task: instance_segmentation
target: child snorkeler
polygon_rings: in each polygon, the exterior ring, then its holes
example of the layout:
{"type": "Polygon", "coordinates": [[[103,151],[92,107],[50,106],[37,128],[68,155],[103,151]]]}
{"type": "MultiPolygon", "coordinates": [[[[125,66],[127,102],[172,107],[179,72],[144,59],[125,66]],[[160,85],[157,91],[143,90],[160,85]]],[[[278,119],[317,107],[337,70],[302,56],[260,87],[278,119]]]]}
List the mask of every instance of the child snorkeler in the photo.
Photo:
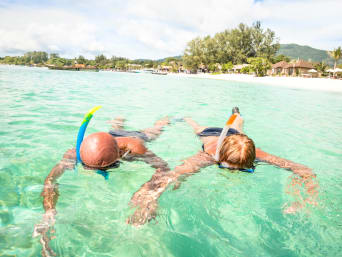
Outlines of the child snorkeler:
{"type": "Polygon", "coordinates": [[[226,168],[230,170],[239,170],[245,172],[254,173],[256,157],[259,162],[264,162],[285,169],[290,170],[301,178],[299,183],[303,184],[309,197],[302,203],[296,203],[283,211],[286,213],[293,213],[307,203],[312,204],[316,204],[317,191],[318,185],[313,179],[315,176],[310,168],[300,164],[267,153],[255,147],[253,140],[243,134],[243,125],[244,121],[239,112],[239,108],[235,107],[233,113],[235,119],[224,138],[222,143],[218,148],[218,143],[222,128],[212,128],[201,126],[189,117],[184,120],[192,127],[203,143],[202,150],[196,154],[184,160],[182,164],[176,167],[171,171],[166,173],[157,171],[148,182],[147,182],[135,193],[131,199],[131,205],[137,207],[134,213],[126,222],[136,226],[141,225],[156,217],[157,200],[170,184],[175,183],[175,188],[179,187],[180,183],[178,179],[182,176],[190,176],[208,166],[217,164],[221,168],[226,168]]]}
{"type": "MultiPolygon", "coordinates": [[[[159,171],[166,172],[170,170],[167,163],[151,151],[146,148],[144,142],[156,139],[163,132],[163,127],[169,124],[169,119],[166,117],[154,123],[153,127],[140,131],[125,131],[123,125],[123,118],[118,118],[110,122],[113,129],[109,133],[103,132],[94,133],[85,138],[81,144],[80,153],[83,166],[87,169],[97,170],[101,175],[106,174],[107,170],[115,168],[119,165],[118,160],[130,161],[142,161],[159,170],[159,171]]],[[[65,170],[71,170],[75,168],[77,158],[76,149],[70,149],[65,152],[62,158],[52,169],[45,179],[43,190],[41,194],[43,197],[43,205],[45,212],[41,223],[36,225],[33,234],[33,238],[41,235],[40,242],[42,246],[42,256],[55,256],[55,254],[49,246],[50,237],[49,232],[55,223],[55,217],[57,213],[56,206],[59,195],[58,188],[57,179],[62,176],[65,170]]]]}

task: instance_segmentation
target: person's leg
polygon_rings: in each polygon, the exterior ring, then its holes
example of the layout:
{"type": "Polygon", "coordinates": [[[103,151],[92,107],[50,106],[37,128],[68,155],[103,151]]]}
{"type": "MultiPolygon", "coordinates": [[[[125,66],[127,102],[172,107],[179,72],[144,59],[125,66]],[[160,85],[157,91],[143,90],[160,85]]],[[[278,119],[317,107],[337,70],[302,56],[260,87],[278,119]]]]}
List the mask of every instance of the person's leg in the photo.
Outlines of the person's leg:
{"type": "Polygon", "coordinates": [[[195,121],[191,118],[189,117],[187,117],[183,119],[193,128],[193,129],[195,133],[196,134],[202,133],[201,132],[205,129],[209,127],[205,126],[201,126],[195,121]]]}
{"type": "Polygon", "coordinates": [[[167,116],[163,118],[159,120],[158,120],[154,123],[153,127],[147,128],[140,131],[144,133],[149,139],[150,140],[154,140],[159,137],[159,136],[162,132],[164,126],[168,125],[170,122],[168,117],[167,116]]]}
{"type": "Polygon", "coordinates": [[[231,128],[233,128],[237,130],[238,131],[240,132],[238,133],[243,133],[243,129],[244,121],[243,117],[238,113],[236,113],[237,117],[236,118],[231,126],[231,128]]]}
{"type": "Polygon", "coordinates": [[[122,117],[117,117],[113,120],[108,121],[108,122],[111,126],[113,130],[123,130],[124,126],[124,121],[126,120],[122,117]]]}

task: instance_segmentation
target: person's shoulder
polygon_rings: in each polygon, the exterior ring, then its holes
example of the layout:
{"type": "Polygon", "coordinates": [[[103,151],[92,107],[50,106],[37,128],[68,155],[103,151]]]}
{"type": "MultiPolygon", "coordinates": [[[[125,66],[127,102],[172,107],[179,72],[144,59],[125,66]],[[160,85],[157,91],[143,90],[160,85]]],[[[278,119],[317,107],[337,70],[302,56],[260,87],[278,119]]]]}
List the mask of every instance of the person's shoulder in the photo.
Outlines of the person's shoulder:
{"type": "Polygon", "coordinates": [[[142,155],[142,154],[146,153],[147,149],[144,144],[144,142],[142,139],[134,137],[117,137],[116,140],[120,149],[121,150],[128,151],[132,154],[142,155]]]}
{"type": "Polygon", "coordinates": [[[204,151],[210,155],[215,155],[217,146],[217,138],[213,138],[211,139],[207,142],[204,145],[204,151]]]}

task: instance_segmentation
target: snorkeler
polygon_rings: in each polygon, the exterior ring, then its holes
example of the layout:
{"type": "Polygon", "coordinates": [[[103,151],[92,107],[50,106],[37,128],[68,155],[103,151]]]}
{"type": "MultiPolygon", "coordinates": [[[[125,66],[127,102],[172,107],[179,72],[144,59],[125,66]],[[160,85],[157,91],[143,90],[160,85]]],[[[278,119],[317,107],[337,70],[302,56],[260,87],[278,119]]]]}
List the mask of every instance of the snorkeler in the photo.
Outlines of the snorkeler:
{"type": "MultiPolygon", "coordinates": [[[[170,170],[166,162],[145,147],[144,142],[154,140],[162,133],[163,127],[169,124],[169,119],[166,117],[155,122],[153,127],[145,129],[141,131],[125,131],[123,125],[124,120],[120,118],[110,121],[113,130],[109,131],[109,133],[103,132],[94,133],[85,138],[80,145],[79,154],[84,168],[95,170],[106,178],[108,175],[107,170],[118,167],[119,163],[119,159],[126,161],[142,161],[159,170],[165,172],[170,170]]],[[[64,154],[62,160],[54,166],[46,178],[44,183],[44,187],[41,194],[43,197],[43,205],[45,212],[40,224],[35,225],[33,237],[41,235],[40,242],[42,246],[42,256],[55,256],[55,254],[49,246],[49,242],[52,238],[49,234],[50,229],[55,225],[55,217],[57,213],[56,206],[59,195],[58,188],[57,179],[62,176],[65,170],[71,170],[75,168],[77,163],[77,149],[69,149],[64,154]]],[[[50,233],[54,232],[52,228],[50,233]]]]}
{"type": "Polygon", "coordinates": [[[225,168],[232,171],[240,170],[238,171],[253,173],[255,168],[256,158],[258,162],[264,162],[285,169],[290,170],[301,178],[293,178],[293,184],[303,184],[309,197],[301,203],[297,202],[283,211],[286,213],[293,213],[306,204],[304,203],[316,204],[317,190],[318,185],[313,179],[315,177],[310,168],[265,152],[255,147],[253,140],[243,134],[243,125],[244,121],[239,112],[236,106],[233,110],[233,114],[227,123],[231,122],[225,129],[219,128],[211,128],[198,125],[195,121],[190,118],[185,118],[185,121],[192,127],[203,143],[202,150],[196,154],[184,160],[182,164],[176,167],[171,171],[166,173],[157,171],[148,182],[147,182],[131,197],[131,205],[138,207],[130,218],[126,222],[137,226],[141,225],[156,217],[157,200],[170,184],[174,183],[176,190],[180,185],[179,178],[182,176],[190,176],[197,172],[202,168],[217,164],[219,168],[225,168]]]}

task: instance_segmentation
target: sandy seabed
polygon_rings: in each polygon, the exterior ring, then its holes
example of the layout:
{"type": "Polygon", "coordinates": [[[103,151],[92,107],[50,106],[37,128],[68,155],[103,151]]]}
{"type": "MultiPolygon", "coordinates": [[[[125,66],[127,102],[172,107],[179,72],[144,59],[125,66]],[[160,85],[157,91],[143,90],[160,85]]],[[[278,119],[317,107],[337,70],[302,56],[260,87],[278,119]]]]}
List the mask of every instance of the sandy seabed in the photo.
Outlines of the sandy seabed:
{"type": "Polygon", "coordinates": [[[269,76],[263,77],[256,77],[252,75],[240,74],[220,74],[216,75],[208,74],[168,74],[169,76],[173,76],[195,78],[199,78],[212,79],[232,81],[252,83],[268,85],[284,87],[293,88],[313,90],[317,90],[334,92],[338,92],[342,93],[342,80],[333,79],[325,78],[313,78],[291,77],[273,77],[269,76]]]}

